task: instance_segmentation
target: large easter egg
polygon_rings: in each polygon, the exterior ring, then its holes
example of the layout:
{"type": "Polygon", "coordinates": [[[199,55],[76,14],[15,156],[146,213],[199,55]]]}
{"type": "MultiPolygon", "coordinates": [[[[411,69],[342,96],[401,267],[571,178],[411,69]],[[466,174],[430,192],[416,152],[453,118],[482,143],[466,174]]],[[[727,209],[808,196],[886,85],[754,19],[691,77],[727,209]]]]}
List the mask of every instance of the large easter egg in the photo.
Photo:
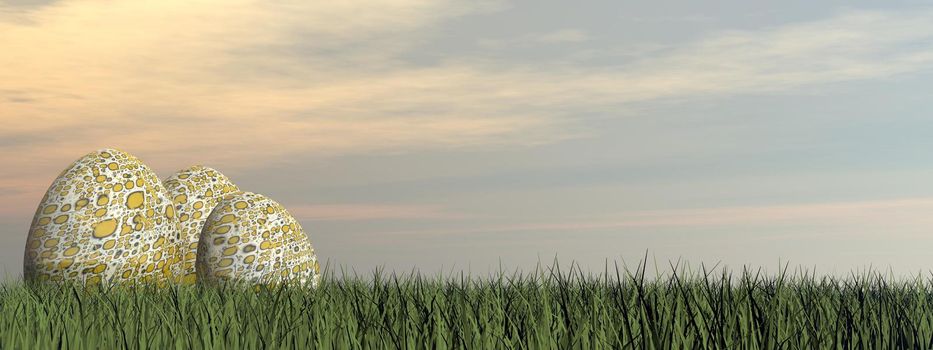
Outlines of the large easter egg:
{"type": "Polygon", "coordinates": [[[89,154],[77,160],[54,180],[38,207],[28,234],[24,257],[24,278],[29,279],[60,281],[70,281],[93,284],[104,282],[168,282],[177,274],[180,259],[178,247],[179,237],[175,209],[165,189],[154,172],[134,156],[115,149],[104,149],[89,154]]]}
{"type": "Polygon", "coordinates": [[[196,273],[195,266],[197,247],[203,227],[212,210],[226,194],[238,192],[239,190],[226,176],[211,168],[198,165],[178,171],[163,182],[175,206],[175,212],[180,224],[182,255],[181,278],[183,283],[193,283],[196,279],[196,273]]]}
{"type": "Polygon", "coordinates": [[[256,283],[296,282],[303,285],[316,286],[319,280],[319,266],[310,240],[296,219],[289,214],[286,209],[276,202],[262,195],[248,192],[241,192],[228,195],[213,209],[201,233],[197,254],[197,275],[199,281],[240,280],[256,283]]]}

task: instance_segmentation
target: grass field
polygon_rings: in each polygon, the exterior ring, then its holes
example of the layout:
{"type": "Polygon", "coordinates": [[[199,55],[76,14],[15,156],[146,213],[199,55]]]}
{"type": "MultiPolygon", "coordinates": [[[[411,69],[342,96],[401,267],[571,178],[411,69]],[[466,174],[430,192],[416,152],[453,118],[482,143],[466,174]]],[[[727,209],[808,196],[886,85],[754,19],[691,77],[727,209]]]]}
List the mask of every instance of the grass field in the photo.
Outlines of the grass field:
{"type": "Polygon", "coordinates": [[[707,273],[672,267],[663,276],[645,280],[643,269],[629,270],[610,265],[602,274],[586,274],[572,267],[563,272],[557,265],[525,274],[506,274],[484,279],[455,276],[388,275],[378,272],[368,276],[336,278],[326,271],[318,290],[287,287],[255,290],[240,286],[176,286],[160,289],[150,287],[97,290],[71,286],[8,284],[0,288],[0,345],[3,349],[58,348],[240,349],[245,348],[356,349],[360,348],[579,349],[619,348],[676,349],[706,349],[933,348],[933,279],[919,278],[897,281],[869,272],[840,279],[784,271],[772,277],[748,271],[707,273]]]}

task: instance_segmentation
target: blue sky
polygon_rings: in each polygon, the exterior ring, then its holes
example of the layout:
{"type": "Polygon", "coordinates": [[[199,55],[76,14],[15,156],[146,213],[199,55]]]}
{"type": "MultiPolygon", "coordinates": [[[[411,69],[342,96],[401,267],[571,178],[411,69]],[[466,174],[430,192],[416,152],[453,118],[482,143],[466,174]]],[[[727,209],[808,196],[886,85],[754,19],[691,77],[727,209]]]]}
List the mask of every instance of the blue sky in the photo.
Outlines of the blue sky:
{"type": "Polygon", "coordinates": [[[776,267],[779,261],[843,273],[871,265],[906,275],[928,270],[933,242],[933,175],[931,99],[933,82],[933,7],[920,2],[688,1],[633,2],[481,1],[384,0],[317,4],[305,2],[199,1],[180,2],[12,1],[0,8],[0,163],[0,263],[8,273],[20,273],[22,250],[31,215],[52,179],[70,162],[95,149],[116,146],[148,162],[162,178],[193,163],[215,167],[245,189],[267,195],[284,204],[307,230],[320,257],[364,272],[378,266],[425,271],[528,267],[554,256],[601,271],[605,259],[634,262],[647,254],[662,263],[679,259],[696,263],[776,267]]]}

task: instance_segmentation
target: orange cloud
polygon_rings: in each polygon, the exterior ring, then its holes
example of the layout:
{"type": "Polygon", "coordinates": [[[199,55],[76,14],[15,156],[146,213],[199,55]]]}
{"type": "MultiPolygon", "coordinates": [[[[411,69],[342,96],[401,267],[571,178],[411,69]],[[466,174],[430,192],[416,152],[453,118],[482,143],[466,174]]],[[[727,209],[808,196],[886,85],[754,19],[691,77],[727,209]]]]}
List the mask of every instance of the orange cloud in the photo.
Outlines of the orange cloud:
{"type": "Polygon", "coordinates": [[[31,212],[14,206],[36,202],[56,174],[80,155],[104,147],[118,147],[138,156],[162,174],[195,163],[215,164],[224,169],[258,166],[296,154],[336,154],[418,148],[528,142],[504,136],[519,131],[543,135],[542,121],[532,115],[484,113],[482,109],[462,108],[462,104],[425,103],[424,89],[443,89],[443,80],[470,73],[400,68],[392,57],[418,40],[419,30],[445,18],[488,9],[492,2],[459,3],[448,1],[409,0],[399,1],[347,1],[328,3],[234,1],[180,1],[99,3],[94,1],[61,1],[24,14],[0,14],[0,106],[0,138],[5,144],[0,150],[0,177],[15,185],[17,192],[0,191],[0,210],[31,212]],[[306,42],[313,43],[309,55],[292,55],[278,50],[306,42]],[[333,57],[313,51],[337,50],[344,54],[333,57]]]}

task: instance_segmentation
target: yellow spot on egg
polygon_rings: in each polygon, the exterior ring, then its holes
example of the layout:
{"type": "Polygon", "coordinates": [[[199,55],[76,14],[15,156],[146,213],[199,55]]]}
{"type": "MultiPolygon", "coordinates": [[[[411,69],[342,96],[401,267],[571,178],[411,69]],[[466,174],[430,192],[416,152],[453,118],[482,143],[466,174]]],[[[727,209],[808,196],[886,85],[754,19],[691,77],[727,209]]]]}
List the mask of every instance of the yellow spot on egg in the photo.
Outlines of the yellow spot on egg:
{"type": "Polygon", "coordinates": [[[134,188],[135,185],[134,184],[132,181],[128,181],[124,183],[124,187],[127,189],[131,189],[134,188]]]}
{"type": "Polygon", "coordinates": [[[38,222],[39,225],[46,225],[51,222],[51,218],[49,217],[43,217],[39,219],[38,222]]]}
{"type": "Polygon", "coordinates": [[[103,272],[106,268],[106,264],[100,264],[96,266],[93,271],[95,273],[99,273],[103,272]]]}
{"type": "Polygon", "coordinates": [[[275,213],[274,212],[274,208],[271,206],[270,206],[266,208],[266,212],[269,214],[275,213]]]}
{"type": "Polygon", "coordinates": [[[160,237],[157,241],[153,243],[153,247],[156,248],[161,248],[165,241],[165,239],[164,237],[160,237]]]}
{"type": "Polygon", "coordinates": [[[55,238],[51,238],[46,241],[45,240],[44,247],[49,248],[56,246],[59,242],[59,240],[55,238]]]}
{"type": "Polygon", "coordinates": [[[94,214],[97,217],[101,217],[107,213],[107,209],[103,208],[99,208],[101,209],[97,209],[94,214]]]}
{"type": "Polygon", "coordinates": [[[44,208],[43,211],[44,214],[50,214],[56,211],[58,207],[54,204],[53,204],[44,208]]]}
{"type": "Polygon", "coordinates": [[[188,214],[184,214],[179,217],[179,221],[184,222],[188,220],[189,219],[189,215],[188,214]]]}
{"type": "Polygon", "coordinates": [[[123,189],[123,185],[118,183],[119,184],[114,185],[113,187],[113,191],[117,191],[117,192],[122,190],[123,189]]]}
{"type": "Polygon", "coordinates": [[[126,201],[126,206],[131,209],[139,208],[143,203],[144,195],[144,191],[137,191],[129,194],[126,201]]]}
{"type": "Polygon", "coordinates": [[[291,228],[289,225],[283,225],[282,227],[282,231],[285,232],[289,232],[291,228]]]}
{"type": "Polygon", "coordinates": [[[107,158],[111,157],[111,154],[107,152],[103,152],[99,155],[103,158],[107,158]]]}
{"type": "Polygon", "coordinates": [[[109,197],[106,195],[101,195],[97,200],[97,202],[96,202],[98,206],[102,206],[108,204],[109,202],[109,197]]]}
{"type": "Polygon", "coordinates": [[[239,201],[234,204],[235,208],[239,209],[243,209],[247,207],[247,203],[243,201],[239,201]]]}
{"type": "Polygon", "coordinates": [[[223,258],[218,262],[218,266],[221,267],[226,267],[232,265],[233,261],[233,259],[231,258],[223,258]]]}
{"type": "Polygon", "coordinates": [[[220,220],[221,223],[228,223],[232,222],[237,218],[232,214],[225,214],[220,220]]]}
{"type": "Polygon", "coordinates": [[[269,249],[273,247],[272,242],[268,241],[264,241],[260,244],[260,248],[263,249],[269,249]]]}
{"type": "Polygon", "coordinates": [[[234,254],[237,252],[237,248],[236,246],[232,246],[225,249],[222,251],[223,256],[229,256],[234,254]]]}
{"type": "Polygon", "coordinates": [[[225,240],[223,237],[219,237],[214,239],[214,244],[217,245],[223,244],[225,240]]]}
{"type": "Polygon", "coordinates": [[[196,212],[193,214],[193,218],[196,219],[200,219],[202,215],[202,213],[200,212],[196,212]]]}
{"type": "Polygon", "coordinates": [[[213,191],[209,189],[209,190],[206,191],[204,195],[205,197],[209,198],[213,196],[213,191]]]}
{"type": "Polygon", "coordinates": [[[137,187],[140,187],[144,185],[144,182],[142,178],[138,178],[135,183],[137,187]]]}
{"type": "Polygon", "coordinates": [[[245,256],[244,261],[243,259],[244,263],[249,264],[253,263],[255,259],[255,257],[254,255],[250,255],[246,257],[245,256]]]}
{"type": "Polygon", "coordinates": [[[69,216],[67,215],[60,215],[54,219],[54,222],[57,224],[61,224],[67,221],[69,216]]]}
{"type": "Polygon", "coordinates": [[[73,256],[79,252],[77,251],[81,250],[77,247],[72,247],[67,249],[63,252],[64,257],[65,256],[69,256],[67,257],[73,256]]]}
{"type": "Polygon", "coordinates": [[[225,234],[229,232],[231,227],[224,225],[226,226],[221,226],[216,229],[215,232],[215,233],[220,234],[225,234]]]}
{"type": "Polygon", "coordinates": [[[235,244],[239,242],[240,241],[240,237],[238,236],[233,236],[228,239],[228,243],[231,244],[235,244]]]}
{"type": "Polygon", "coordinates": [[[125,278],[129,278],[131,276],[132,272],[132,270],[126,270],[122,273],[122,277],[125,278]]]}
{"type": "Polygon", "coordinates": [[[76,209],[81,209],[86,206],[89,202],[88,199],[81,198],[83,199],[78,200],[75,205],[76,209]]]}
{"type": "Polygon", "coordinates": [[[187,203],[187,196],[184,194],[180,194],[176,196],[175,196],[173,200],[175,203],[179,204],[183,204],[187,203]]]}
{"type": "Polygon", "coordinates": [[[109,236],[115,232],[117,225],[116,219],[108,219],[97,224],[94,229],[94,237],[99,238],[103,238],[109,236]]]}
{"type": "Polygon", "coordinates": [[[65,269],[69,267],[73,264],[74,260],[72,259],[63,259],[59,264],[59,268],[61,269],[65,269]]]}
{"type": "Polygon", "coordinates": [[[113,170],[117,170],[118,168],[118,164],[114,162],[112,162],[108,164],[108,169],[113,170]]]}
{"type": "Polygon", "coordinates": [[[106,179],[106,177],[102,175],[100,175],[96,177],[96,181],[99,183],[101,183],[105,181],[106,179]]]}
{"type": "Polygon", "coordinates": [[[112,239],[107,241],[103,244],[103,248],[108,250],[114,247],[116,243],[116,239],[112,239]]]}
{"type": "Polygon", "coordinates": [[[195,208],[193,209],[201,209],[203,206],[204,205],[203,202],[199,201],[195,203],[194,203],[193,207],[195,208]]]}
{"type": "Polygon", "coordinates": [[[146,211],[146,215],[148,218],[152,218],[153,217],[155,213],[153,209],[151,208],[146,211]]]}
{"type": "Polygon", "coordinates": [[[175,214],[174,209],[172,205],[167,205],[169,206],[166,206],[165,216],[168,218],[174,218],[175,214]]]}
{"type": "Polygon", "coordinates": [[[60,210],[63,212],[69,211],[71,208],[71,204],[66,204],[62,206],[60,210]]]}

